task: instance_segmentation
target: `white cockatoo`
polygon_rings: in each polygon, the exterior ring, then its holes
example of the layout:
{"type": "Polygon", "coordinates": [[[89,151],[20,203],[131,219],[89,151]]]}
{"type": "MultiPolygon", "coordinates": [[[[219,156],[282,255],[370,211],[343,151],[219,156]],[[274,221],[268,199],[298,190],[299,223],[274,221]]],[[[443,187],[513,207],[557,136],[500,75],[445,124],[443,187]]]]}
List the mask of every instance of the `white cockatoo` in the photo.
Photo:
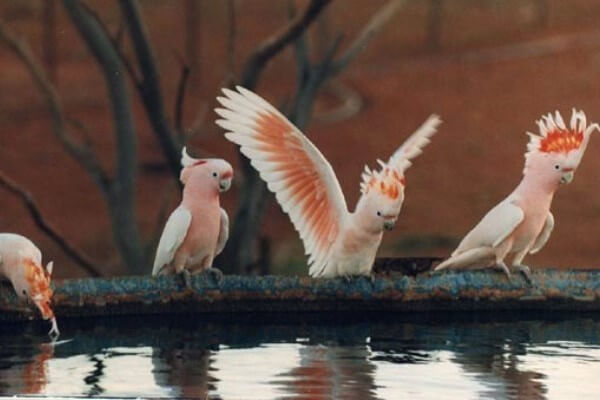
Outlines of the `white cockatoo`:
{"type": "Polygon", "coordinates": [[[40,251],[30,240],[23,236],[11,233],[0,233],[0,276],[10,281],[18,297],[23,300],[32,302],[39,310],[44,320],[50,320],[52,325],[48,335],[54,338],[59,337],[57,322],[51,304],[53,293],[50,284],[53,267],[53,262],[49,262],[45,269],[42,265],[42,255],[40,251]]]}
{"type": "Polygon", "coordinates": [[[183,168],[180,175],[180,179],[184,186],[181,204],[174,211],[169,217],[159,242],[153,268],[152,275],[179,273],[183,274],[187,286],[190,287],[189,273],[212,272],[218,280],[222,275],[219,270],[212,268],[213,259],[223,250],[228,237],[229,227],[229,220],[226,211],[220,207],[219,193],[227,191],[230,187],[233,176],[233,168],[227,161],[220,159],[196,159],[189,156],[183,147],[181,163],[183,168]]]}
{"type": "Polygon", "coordinates": [[[276,197],[284,212],[288,213],[295,228],[299,233],[309,258],[309,274],[314,277],[329,277],[363,275],[371,275],[373,263],[385,229],[393,228],[403,203],[405,181],[404,172],[411,164],[410,160],[419,155],[441,122],[434,114],[385,162],[378,160],[381,169],[373,172],[366,166],[362,177],[361,190],[362,194],[354,212],[349,212],[339,184],[331,166],[321,153],[305,135],[291,123],[275,108],[256,94],[241,87],[237,87],[237,92],[223,88],[224,97],[218,97],[218,101],[224,108],[216,108],[216,113],[223,117],[215,122],[227,131],[226,138],[240,146],[240,151],[246,156],[276,197]]]}
{"type": "Polygon", "coordinates": [[[545,245],[554,227],[554,218],[549,209],[555,192],[561,184],[570,183],[586,149],[591,133],[600,127],[596,123],[587,125],[585,113],[573,109],[568,128],[559,112],[543,116],[537,123],[539,130],[539,135],[527,132],[530,138],[525,156],[526,161],[521,182],[511,194],[488,212],[480,222],[469,232],[449,258],[437,266],[434,270],[494,267],[500,269],[510,276],[510,271],[503,260],[508,254],[515,254],[511,265],[523,274],[531,284],[530,269],[521,263],[527,254],[537,253],[545,245]]]}

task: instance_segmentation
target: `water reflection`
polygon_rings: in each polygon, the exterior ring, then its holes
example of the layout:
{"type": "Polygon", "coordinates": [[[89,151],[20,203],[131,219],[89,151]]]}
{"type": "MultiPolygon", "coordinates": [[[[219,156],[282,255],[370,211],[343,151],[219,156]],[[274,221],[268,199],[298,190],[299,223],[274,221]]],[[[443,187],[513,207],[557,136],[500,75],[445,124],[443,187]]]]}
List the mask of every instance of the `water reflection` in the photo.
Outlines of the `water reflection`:
{"type": "Polygon", "coordinates": [[[184,318],[171,320],[144,319],[109,321],[72,321],[63,323],[63,335],[73,339],[53,345],[46,342],[45,336],[28,325],[0,327],[0,395],[31,394],[74,396],[109,396],[180,397],[220,399],[384,399],[409,397],[413,399],[444,398],[538,399],[555,398],[575,393],[578,399],[595,398],[595,376],[600,366],[600,321],[593,319],[554,321],[462,322],[340,322],[301,324],[276,324],[209,322],[184,318]]]}

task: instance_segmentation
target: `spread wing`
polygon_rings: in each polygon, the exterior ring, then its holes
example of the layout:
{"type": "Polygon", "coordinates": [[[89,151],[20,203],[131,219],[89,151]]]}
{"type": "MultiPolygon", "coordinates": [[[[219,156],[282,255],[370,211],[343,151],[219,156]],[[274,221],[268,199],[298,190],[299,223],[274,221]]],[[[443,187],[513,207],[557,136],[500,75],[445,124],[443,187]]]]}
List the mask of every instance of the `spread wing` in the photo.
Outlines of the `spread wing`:
{"type": "Polygon", "coordinates": [[[229,219],[227,214],[225,210],[221,207],[220,224],[220,228],[215,256],[219,254],[223,251],[229,235],[229,219]]]}
{"type": "Polygon", "coordinates": [[[160,239],[153,267],[152,275],[158,275],[164,266],[170,263],[173,259],[175,253],[184,240],[191,222],[192,217],[190,212],[182,206],[178,206],[169,217],[166,224],[160,239]]]}
{"type": "Polygon", "coordinates": [[[454,256],[471,249],[481,247],[495,247],[501,244],[517,227],[524,220],[524,214],[521,208],[517,206],[508,200],[504,200],[487,213],[483,218],[466,236],[452,255],[454,256]]]}
{"type": "Polygon", "coordinates": [[[293,224],[303,241],[306,253],[310,255],[309,262],[311,276],[317,274],[325,267],[331,247],[338,235],[342,224],[348,213],[344,197],[332,167],[317,148],[290,122],[276,109],[261,97],[241,87],[237,87],[237,92],[223,88],[224,97],[217,97],[223,107],[215,110],[222,118],[215,122],[227,131],[226,138],[240,146],[240,151],[246,156],[276,197],[283,210],[288,213],[293,224]]]}
{"type": "Polygon", "coordinates": [[[553,230],[554,226],[554,220],[553,213],[549,212],[542,231],[538,236],[534,244],[528,253],[534,254],[540,251],[544,246],[548,240],[553,230]]]}
{"type": "Polygon", "coordinates": [[[411,160],[422,153],[422,149],[428,144],[430,143],[430,139],[436,132],[438,127],[442,121],[438,115],[433,114],[408,138],[403,143],[390,158],[388,165],[398,168],[403,173],[411,164],[411,160]]]}

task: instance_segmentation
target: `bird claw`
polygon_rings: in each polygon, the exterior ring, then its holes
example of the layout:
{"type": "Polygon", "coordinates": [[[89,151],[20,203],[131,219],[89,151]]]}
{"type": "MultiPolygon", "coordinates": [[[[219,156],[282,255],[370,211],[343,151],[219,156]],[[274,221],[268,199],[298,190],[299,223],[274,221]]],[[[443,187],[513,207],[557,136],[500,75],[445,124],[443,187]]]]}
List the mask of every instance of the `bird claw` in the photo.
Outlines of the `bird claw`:
{"type": "Polygon", "coordinates": [[[186,288],[190,290],[193,289],[191,281],[191,276],[190,272],[186,269],[185,268],[181,270],[180,275],[182,279],[183,283],[186,288]]]}
{"type": "Polygon", "coordinates": [[[509,280],[511,280],[512,276],[510,271],[508,267],[507,267],[505,263],[502,262],[500,263],[495,264],[494,269],[495,269],[501,272],[504,272],[509,280]]]}
{"type": "Polygon", "coordinates": [[[532,281],[531,271],[529,267],[525,265],[517,264],[518,265],[513,265],[514,268],[522,274],[526,282],[529,286],[533,286],[533,279],[532,281]]]}
{"type": "Polygon", "coordinates": [[[205,271],[208,275],[212,277],[212,278],[216,283],[220,283],[221,282],[223,278],[223,274],[222,271],[216,268],[208,267],[205,271]]]}

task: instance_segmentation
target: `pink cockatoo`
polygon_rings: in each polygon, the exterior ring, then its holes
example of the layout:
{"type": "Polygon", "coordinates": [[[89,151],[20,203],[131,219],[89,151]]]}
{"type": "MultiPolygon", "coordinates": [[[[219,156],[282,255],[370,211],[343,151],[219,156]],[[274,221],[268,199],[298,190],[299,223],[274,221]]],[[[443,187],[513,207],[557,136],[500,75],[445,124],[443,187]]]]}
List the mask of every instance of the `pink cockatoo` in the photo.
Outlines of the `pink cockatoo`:
{"type": "Polygon", "coordinates": [[[530,138],[527,148],[523,179],[513,192],[484,216],[482,220],[469,232],[449,258],[437,266],[434,270],[494,267],[503,270],[510,278],[510,271],[503,260],[508,254],[515,254],[511,264],[515,269],[523,273],[527,281],[531,284],[530,269],[521,263],[527,254],[534,254],[541,250],[549,238],[554,226],[554,218],[549,209],[555,192],[561,184],[570,183],[585,151],[592,132],[600,127],[595,123],[588,126],[584,112],[573,109],[569,128],[565,123],[559,112],[543,116],[537,123],[540,135],[527,132],[530,138]]]}
{"type": "Polygon", "coordinates": [[[441,122],[434,114],[385,162],[378,160],[381,170],[373,171],[365,166],[361,186],[362,195],[354,212],[349,212],[340,186],[331,166],[321,153],[306,136],[269,103],[254,93],[237,86],[237,92],[223,88],[224,97],[217,97],[220,104],[226,108],[216,108],[216,113],[223,117],[215,122],[227,131],[226,138],[240,146],[240,151],[248,157],[291,220],[304,243],[305,251],[309,256],[309,274],[314,277],[326,277],[371,275],[373,263],[385,229],[393,229],[403,202],[405,182],[404,172],[411,164],[410,160],[419,155],[441,122]]]}
{"type": "Polygon", "coordinates": [[[215,278],[220,279],[222,275],[219,270],[212,268],[213,259],[224,249],[227,240],[229,231],[229,221],[227,213],[220,206],[219,194],[226,191],[230,188],[233,175],[233,167],[223,159],[196,159],[189,156],[184,147],[181,161],[183,168],[180,175],[180,180],[184,185],[182,202],[169,217],[159,242],[153,268],[152,275],[182,273],[187,286],[190,288],[189,273],[209,272],[214,274],[215,278]]]}
{"type": "Polygon", "coordinates": [[[0,233],[0,276],[10,281],[18,297],[23,300],[32,302],[39,310],[44,320],[50,320],[52,325],[48,335],[54,338],[59,337],[57,322],[51,304],[53,293],[50,284],[53,267],[53,262],[49,262],[45,269],[42,265],[42,255],[40,251],[30,240],[23,236],[11,233],[0,233]]]}

